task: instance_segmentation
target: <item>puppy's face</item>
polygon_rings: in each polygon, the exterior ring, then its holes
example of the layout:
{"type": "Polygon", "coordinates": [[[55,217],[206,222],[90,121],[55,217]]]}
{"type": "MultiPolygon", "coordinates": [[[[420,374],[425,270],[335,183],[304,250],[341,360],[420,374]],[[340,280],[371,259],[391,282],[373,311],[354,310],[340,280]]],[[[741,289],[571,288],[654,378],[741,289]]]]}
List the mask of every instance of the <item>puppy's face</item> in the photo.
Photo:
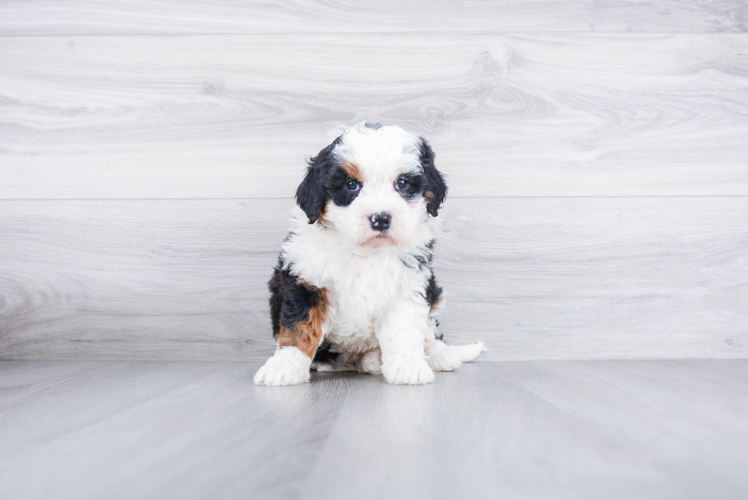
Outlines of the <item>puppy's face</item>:
{"type": "Polygon", "coordinates": [[[438,210],[446,195],[447,188],[441,175],[433,164],[433,153],[426,141],[395,126],[384,126],[361,123],[349,129],[310,161],[305,178],[297,190],[297,201],[308,217],[310,223],[318,223],[337,231],[355,245],[373,247],[388,245],[400,246],[408,243],[416,233],[419,225],[425,222],[429,214],[437,216],[438,210]]]}

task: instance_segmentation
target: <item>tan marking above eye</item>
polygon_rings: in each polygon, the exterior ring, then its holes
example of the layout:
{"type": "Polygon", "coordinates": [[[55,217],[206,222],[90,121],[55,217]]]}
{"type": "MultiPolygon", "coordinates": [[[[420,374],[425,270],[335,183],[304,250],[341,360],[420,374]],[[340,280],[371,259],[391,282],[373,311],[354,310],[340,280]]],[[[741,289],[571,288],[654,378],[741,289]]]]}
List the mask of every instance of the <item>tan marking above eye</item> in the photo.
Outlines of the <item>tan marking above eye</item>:
{"type": "Polygon", "coordinates": [[[363,176],[360,170],[357,165],[350,163],[344,163],[341,167],[351,179],[358,180],[362,185],[364,180],[363,176]]]}

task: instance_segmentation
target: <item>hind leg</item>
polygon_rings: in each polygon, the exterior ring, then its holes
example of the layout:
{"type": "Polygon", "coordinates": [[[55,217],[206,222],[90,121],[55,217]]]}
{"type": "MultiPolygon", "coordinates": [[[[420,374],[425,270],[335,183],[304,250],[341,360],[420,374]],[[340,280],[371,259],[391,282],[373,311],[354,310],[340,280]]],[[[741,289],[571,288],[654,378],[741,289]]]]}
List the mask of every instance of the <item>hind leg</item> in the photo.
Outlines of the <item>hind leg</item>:
{"type": "Polygon", "coordinates": [[[356,365],[346,364],[342,364],[344,365],[328,362],[313,362],[311,366],[311,370],[322,372],[336,372],[353,371],[357,371],[356,365]]]}
{"type": "Polygon", "coordinates": [[[328,361],[319,361],[315,360],[312,364],[312,369],[321,372],[330,372],[359,371],[357,367],[362,355],[357,353],[345,352],[337,352],[337,355],[332,358],[328,361]]]}
{"type": "Polygon", "coordinates": [[[381,374],[382,363],[381,352],[380,348],[377,347],[368,351],[362,355],[361,359],[357,362],[357,370],[361,373],[367,373],[377,375],[381,374]]]}
{"type": "Polygon", "coordinates": [[[364,354],[352,353],[341,354],[336,362],[313,362],[312,369],[320,372],[325,371],[331,372],[346,371],[355,371],[361,373],[365,373],[378,375],[381,374],[382,361],[381,358],[381,351],[378,347],[365,352],[364,354]]]}
{"type": "Polygon", "coordinates": [[[427,362],[433,371],[453,371],[461,366],[462,362],[460,354],[455,350],[446,345],[442,340],[431,340],[425,342],[425,351],[427,358],[427,362]]]}

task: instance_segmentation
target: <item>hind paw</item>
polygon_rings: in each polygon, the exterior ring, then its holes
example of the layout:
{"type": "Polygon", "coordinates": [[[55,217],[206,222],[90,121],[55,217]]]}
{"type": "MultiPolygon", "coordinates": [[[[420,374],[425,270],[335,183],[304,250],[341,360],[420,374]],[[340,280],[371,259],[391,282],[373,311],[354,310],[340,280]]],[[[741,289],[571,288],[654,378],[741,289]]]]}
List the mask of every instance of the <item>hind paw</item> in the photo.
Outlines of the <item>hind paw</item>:
{"type": "Polygon", "coordinates": [[[438,340],[426,344],[425,349],[428,365],[435,371],[453,371],[461,366],[462,362],[460,354],[448,346],[443,342],[438,340]]]}
{"type": "Polygon", "coordinates": [[[391,384],[420,385],[434,382],[434,372],[428,365],[424,359],[416,357],[397,357],[384,360],[382,367],[382,373],[386,381],[391,384]]]}

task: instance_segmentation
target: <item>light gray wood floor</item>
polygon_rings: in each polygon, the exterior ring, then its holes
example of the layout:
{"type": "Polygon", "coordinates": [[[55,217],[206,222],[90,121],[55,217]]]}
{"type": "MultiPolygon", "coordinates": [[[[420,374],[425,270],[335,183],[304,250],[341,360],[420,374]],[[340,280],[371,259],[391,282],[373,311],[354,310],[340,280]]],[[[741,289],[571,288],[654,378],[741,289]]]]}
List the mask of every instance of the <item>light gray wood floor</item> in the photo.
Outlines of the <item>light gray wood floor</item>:
{"type": "Polygon", "coordinates": [[[260,363],[15,361],[0,363],[0,497],[5,499],[200,498],[437,498],[622,498],[735,499],[748,497],[748,360],[691,360],[687,361],[592,361],[474,362],[453,373],[438,373],[435,384],[422,387],[389,386],[379,377],[354,374],[315,374],[310,385],[282,388],[259,388],[250,381],[260,363]]]}

